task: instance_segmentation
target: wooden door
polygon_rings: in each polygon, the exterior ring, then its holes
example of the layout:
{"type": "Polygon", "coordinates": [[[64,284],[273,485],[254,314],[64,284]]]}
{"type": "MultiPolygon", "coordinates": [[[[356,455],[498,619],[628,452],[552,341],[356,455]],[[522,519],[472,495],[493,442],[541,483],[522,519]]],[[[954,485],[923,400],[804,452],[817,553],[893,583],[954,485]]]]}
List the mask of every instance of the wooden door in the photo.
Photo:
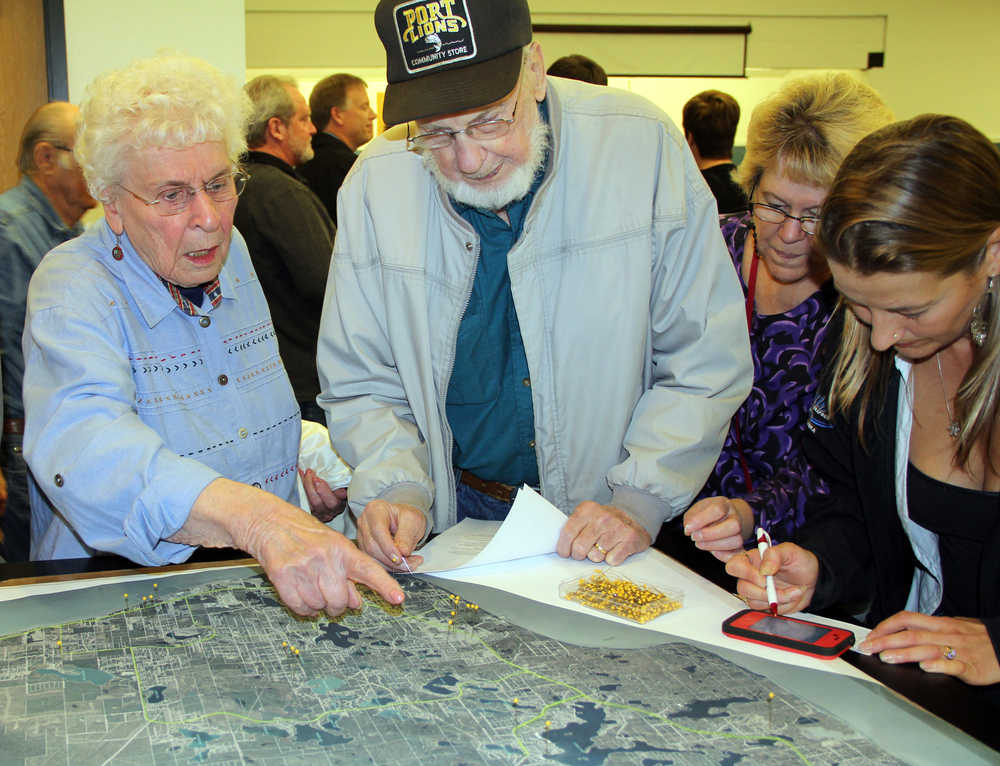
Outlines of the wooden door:
{"type": "Polygon", "coordinates": [[[19,176],[16,165],[17,147],[24,123],[35,109],[48,101],[48,94],[43,3],[38,0],[0,0],[0,100],[0,192],[18,183],[19,176]]]}

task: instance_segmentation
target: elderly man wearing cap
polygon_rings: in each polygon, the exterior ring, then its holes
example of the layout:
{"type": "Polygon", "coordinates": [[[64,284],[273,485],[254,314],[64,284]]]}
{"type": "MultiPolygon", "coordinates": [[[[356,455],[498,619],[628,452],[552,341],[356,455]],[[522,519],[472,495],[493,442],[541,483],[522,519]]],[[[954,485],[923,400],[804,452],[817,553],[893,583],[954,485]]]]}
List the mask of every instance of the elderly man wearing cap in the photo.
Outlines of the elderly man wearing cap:
{"type": "Polygon", "coordinates": [[[430,531],[441,531],[466,517],[502,519],[521,484],[539,486],[544,496],[569,515],[556,547],[560,555],[616,564],[649,546],[662,522],[684,511],[718,458],[730,417],[750,390],[751,370],[742,296],[718,228],[715,204],[678,130],[654,104],[628,93],[545,76],[542,51],[532,39],[530,13],[524,0],[382,0],[375,11],[376,28],[388,55],[384,121],[393,128],[366,148],[340,191],[340,222],[321,325],[318,358],[323,404],[335,448],[356,470],[348,493],[362,548],[393,569],[421,563],[412,553],[430,531]]]}

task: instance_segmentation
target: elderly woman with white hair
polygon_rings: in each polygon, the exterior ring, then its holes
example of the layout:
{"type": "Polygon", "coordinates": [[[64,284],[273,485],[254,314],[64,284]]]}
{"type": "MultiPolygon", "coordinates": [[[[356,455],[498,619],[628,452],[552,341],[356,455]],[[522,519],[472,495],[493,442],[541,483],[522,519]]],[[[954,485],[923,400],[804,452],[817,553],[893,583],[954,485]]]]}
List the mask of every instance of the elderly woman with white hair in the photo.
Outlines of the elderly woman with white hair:
{"type": "Polygon", "coordinates": [[[294,505],[300,431],[299,410],[281,360],[267,305],[242,238],[232,225],[237,198],[247,178],[238,166],[250,104],[236,83],[205,62],[178,56],[159,56],[101,76],[91,85],[82,108],[76,152],[93,195],[104,203],[105,219],[82,235],[47,254],[29,288],[25,334],[25,455],[32,474],[32,559],[80,557],[108,551],[151,566],[186,560],[198,546],[239,548],[258,558],[289,608],[302,614],[337,613],[361,603],[352,582],[367,583],[394,604],[404,595],[386,571],[346,539],[294,505]]]}

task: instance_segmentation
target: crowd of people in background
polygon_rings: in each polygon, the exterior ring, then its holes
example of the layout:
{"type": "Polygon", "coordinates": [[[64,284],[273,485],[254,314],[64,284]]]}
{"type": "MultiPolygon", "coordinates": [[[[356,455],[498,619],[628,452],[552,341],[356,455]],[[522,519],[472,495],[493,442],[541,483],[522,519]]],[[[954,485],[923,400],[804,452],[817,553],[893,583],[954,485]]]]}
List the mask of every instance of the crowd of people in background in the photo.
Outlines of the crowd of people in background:
{"type": "Polygon", "coordinates": [[[116,553],[146,565],[185,561],[198,546],[239,548],[259,559],[290,610],[334,614],[360,603],[355,584],[369,585],[394,604],[404,596],[390,574],[419,568],[421,543],[465,518],[503,520],[522,485],[533,486],[568,516],[556,549],[563,556],[617,565],[666,534],[682,535],[723,562],[750,608],[768,608],[764,577],[775,577],[779,612],[833,608],[875,628],[865,644],[889,663],[908,662],[979,685],[1000,685],[1000,560],[993,554],[1000,500],[1000,154],[985,136],[958,117],[923,115],[899,123],[877,92],[855,76],[827,74],[792,79],[752,109],[742,160],[732,160],[741,107],[717,89],[698,93],[684,105],[681,130],[649,100],[608,86],[606,70],[582,54],[545,64],[525,0],[467,0],[460,30],[434,41],[450,55],[428,57],[422,37],[384,0],[374,13],[388,66],[380,136],[365,80],[342,72],[319,81],[307,100],[293,79],[267,74],[240,86],[203,60],[163,54],[97,77],[81,105],[48,103],[29,117],[18,147],[19,184],[0,198],[0,334],[4,396],[0,558],[11,561],[116,553]],[[332,485],[302,465],[303,420],[327,426],[329,445],[352,470],[351,482],[332,485]],[[346,514],[357,527],[357,544],[325,524],[346,514]],[[751,542],[760,526],[778,542],[762,559],[751,542]],[[105,216],[84,231],[79,218],[99,202],[105,216]]]}

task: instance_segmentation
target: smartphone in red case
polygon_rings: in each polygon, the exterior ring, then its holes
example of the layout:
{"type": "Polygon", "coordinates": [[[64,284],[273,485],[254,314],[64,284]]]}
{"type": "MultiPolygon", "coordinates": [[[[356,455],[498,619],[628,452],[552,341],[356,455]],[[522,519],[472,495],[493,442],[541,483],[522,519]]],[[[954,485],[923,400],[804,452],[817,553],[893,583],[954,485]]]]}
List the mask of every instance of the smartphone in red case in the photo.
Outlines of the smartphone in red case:
{"type": "Polygon", "coordinates": [[[855,638],[851,631],[805,620],[784,616],[773,616],[765,611],[747,610],[741,611],[726,619],[721,626],[725,635],[735,638],[823,659],[831,659],[839,656],[854,644],[855,638]]]}

